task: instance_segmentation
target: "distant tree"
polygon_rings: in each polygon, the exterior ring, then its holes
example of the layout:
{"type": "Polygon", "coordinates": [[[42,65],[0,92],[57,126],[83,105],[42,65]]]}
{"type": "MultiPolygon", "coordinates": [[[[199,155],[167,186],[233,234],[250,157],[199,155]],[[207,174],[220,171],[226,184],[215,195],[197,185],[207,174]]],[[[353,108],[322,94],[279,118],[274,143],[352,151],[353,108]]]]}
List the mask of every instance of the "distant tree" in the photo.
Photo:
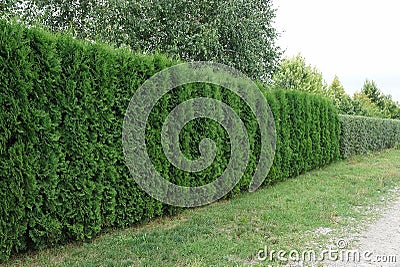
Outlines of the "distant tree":
{"type": "Polygon", "coordinates": [[[367,79],[364,84],[362,89],[361,92],[368,97],[371,101],[373,103],[380,107],[382,109],[383,109],[382,94],[380,90],[378,88],[376,84],[373,80],[371,81],[370,81],[367,79]]]}
{"type": "Polygon", "coordinates": [[[366,80],[362,89],[362,93],[368,97],[372,103],[376,105],[380,110],[383,115],[387,118],[396,119],[400,119],[400,105],[394,101],[392,100],[392,96],[390,95],[386,95],[381,92],[374,81],[372,81],[366,80]]]}
{"type": "Polygon", "coordinates": [[[346,93],[344,88],[341,83],[337,75],[335,75],[334,79],[331,84],[328,88],[328,93],[332,98],[337,99],[339,100],[343,98],[343,97],[346,93]]]}
{"type": "Polygon", "coordinates": [[[227,0],[116,0],[24,0],[31,8],[14,13],[29,23],[38,22],[54,31],[66,30],[73,33],[77,37],[98,40],[120,46],[128,46],[133,50],[148,53],[161,52],[176,56],[188,61],[215,61],[227,64],[240,70],[256,80],[268,81],[276,69],[281,55],[281,50],[276,44],[278,33],[273,25],[276,11],[272,6],[272,0],[239,0],[235,1],[227,0]]]}
{"type": "Polygon", "coordinates": [[[372,117],[378,117],[383,118],[387,117],[385,115],[379,107],[373,102],[371,100],[367,95],[362,92],[358,92],[360,93],[355,93],[353,96],[353,103],[356,115],[372,117]]]}
{"type": "Polygon", "coordinates": [[[337,75],[335,75],[334,79],[329,87],[328,86],[327,92],[328,96],[332,99],[335,105],[338,109],[340,113],[344,114],[353,115],[355,114],[353,102],[350,96],[346,94],[345,90],[340,81],[337,75]]]}
{"type": "Polygon", "coordinates": [[[383,112],[388,118],[395,119],[400,119],[400,104],[392,100],[392,96],[390,95],[384,95],[382,96],[383,108],[383,112]]]}
{"type": "Polygon", "coordinates": [[[307,64],[304,58],[299,54],[292,58],[288,58],[283,61],[277,71],[273,77],[273,87],[281,89],[306,91],[306,92],[328,96],[327,85],[323,78],[322,73],[318,69],[307,64]]]}

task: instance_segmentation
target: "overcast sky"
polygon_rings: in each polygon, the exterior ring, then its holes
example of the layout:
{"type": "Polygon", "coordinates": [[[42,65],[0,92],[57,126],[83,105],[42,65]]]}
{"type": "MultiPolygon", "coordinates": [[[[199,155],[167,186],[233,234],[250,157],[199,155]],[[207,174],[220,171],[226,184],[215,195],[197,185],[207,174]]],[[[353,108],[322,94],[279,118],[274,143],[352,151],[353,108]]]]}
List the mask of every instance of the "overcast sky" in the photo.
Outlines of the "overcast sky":
{"type": "Polygon", "coordinates": [[[278,44],[287,51],[285,55],[291,57],[299,53],[306,59],[307,63],[317,67],[323,74],[326,81],[330,84],[336,74],[349,94],[360,90],[366,78],[375,81],[383,93],[392,95],[393,99],[400,102],[400,1],[394,0],[382,0],[378,1],[364,0],[336,0],[332,1],[316,0],[274,0],[274,4],[277,9],[276,27],[282,34],[278,44]]]}

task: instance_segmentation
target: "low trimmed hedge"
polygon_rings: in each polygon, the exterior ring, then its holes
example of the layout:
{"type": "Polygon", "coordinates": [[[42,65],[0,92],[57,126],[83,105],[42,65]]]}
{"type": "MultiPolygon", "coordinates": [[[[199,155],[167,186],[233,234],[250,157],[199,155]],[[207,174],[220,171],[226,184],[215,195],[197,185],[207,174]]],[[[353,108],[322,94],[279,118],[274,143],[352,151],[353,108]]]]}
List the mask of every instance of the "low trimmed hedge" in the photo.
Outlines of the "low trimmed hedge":
{"type": "Polygon", "coordinates": [[[377,151],[394,147],[400,143],[400,120],[396,120],[376,118],[358,116],[340,115],[341,129],[341,137],[340,141],[341,153],[344,158],[348,158],[349,156],[363,154],[373,151],[377,151]]]}
{"type": "MultiPolygon", "coordinates": [[[[161,55],[144,56],[98,44],[92,44],[76,40],[68,36],[55,36],[34,28],[28,29],[20,25],[0,21],[0,158],[0,259],[7,259],[11,253],[25,250],[29,248],[38,249],[74,240],[85,240],[96,236],[107,227],[126,227],[139,221],[166,213],[177,212],[176,208],[165,205],[149,196],[138,187],[125,165],[121,137],[123,119],[130,100],[138,87],[151,76],[163,69],[178,63],[161,55]]],[[[271,184],[326,164],[340,157],[339,148],[340,125],[337,111],[329,101],[321,97],[293,91],[271,91],[261,88],[265,94],[275,118],[278,140],[275,161],[264,184],[271,184]]],[[[191,175],[176,169],[162,155],[159,133],[163,118],[179,103],[196,96],[205,96],[221,99],[235,110],[244,122],[248,132],[252,153],[245,175],[229,196],[239,193],[241,189],[247,190],[256,166],[259,148],[259,130],[254,116],[239,97],[217,86],[200,84],[190,84],[162,98],[156,106],[148,122],[147,143],[154,164],[164,177],[177,184],[197,186],[208,183],[220,175],[227,163],[230,147],[226,142],[227,135],[220,126],[200,120],[185,127],[180,140],[183,152],[187,155],[197,155],[198,142],[205,137],[214,138],[219,148],[215,162],[201,173],[191,175]]]]}

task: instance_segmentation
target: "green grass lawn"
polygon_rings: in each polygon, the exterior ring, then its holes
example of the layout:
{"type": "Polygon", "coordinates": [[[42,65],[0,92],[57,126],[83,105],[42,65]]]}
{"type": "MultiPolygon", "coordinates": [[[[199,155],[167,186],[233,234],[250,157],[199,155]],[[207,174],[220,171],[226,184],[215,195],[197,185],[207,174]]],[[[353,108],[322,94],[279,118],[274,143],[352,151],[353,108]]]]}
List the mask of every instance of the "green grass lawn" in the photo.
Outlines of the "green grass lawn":
{"type": "Polygon", "coordinates": [[[374,216],[365,208],[383,204],[382,197],[389,199],[396,196],[390,190],[400,185],[400,149],[382,152],[338,162],[326,167],[280,183],[274,186],[261,189],[254,193],[247,193],[233,199],[215,203],[206,207],[187,210],[174,217],[159,218],[147,224],[123,230],[116,230],[105,234],[87,243],[76,243],[38,252],[31,252],[16,256],[8,262],[9,266],[166,266],[238,266],[254,264],[267,264],[257,262],[257,252],[266,246],[270,249],[289,251],[293,249],[300,251],[330,243],[328,235],[314,234],[317,228],[330,228],[340,235],[374,216]]]}

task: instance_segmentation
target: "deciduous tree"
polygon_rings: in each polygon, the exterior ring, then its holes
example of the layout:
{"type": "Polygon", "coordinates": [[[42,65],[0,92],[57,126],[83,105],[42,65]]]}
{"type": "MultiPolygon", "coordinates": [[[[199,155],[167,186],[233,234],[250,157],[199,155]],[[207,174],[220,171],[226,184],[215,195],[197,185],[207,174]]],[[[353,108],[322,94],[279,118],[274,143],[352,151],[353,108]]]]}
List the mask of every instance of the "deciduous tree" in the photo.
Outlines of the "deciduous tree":
{"type": "Polygon", "coordinates": [[[67,30],[73,33],[76,37],[102,41],[120,46],[128,46],[133,50],[148,53],[160,52],[178,56],[182,59],[188,61],[215,61],[233,66],[255,79],[268,81],[276,69],[282,51],[276,44],[278,33],[273,26],[275,11],[270,0],[224,0],[220,1],[212,0],[80,0],[73,1],[61,0],[25,0],[25,9],[13,13],[22,18],[28,23],[38,22],[54,31],[67,30]]]}
{"type": "Polygon", "coordinates": [[[299,90],[308,92],[327,96],[327,85],[323,78],[322,74],[317,68],[307,64],[304,58],[299,54],[295,57],[291,58],[287,58],[283,61],[278,70],[273,77],[273,87],[281,89],[294,90],[299,90]]]}

